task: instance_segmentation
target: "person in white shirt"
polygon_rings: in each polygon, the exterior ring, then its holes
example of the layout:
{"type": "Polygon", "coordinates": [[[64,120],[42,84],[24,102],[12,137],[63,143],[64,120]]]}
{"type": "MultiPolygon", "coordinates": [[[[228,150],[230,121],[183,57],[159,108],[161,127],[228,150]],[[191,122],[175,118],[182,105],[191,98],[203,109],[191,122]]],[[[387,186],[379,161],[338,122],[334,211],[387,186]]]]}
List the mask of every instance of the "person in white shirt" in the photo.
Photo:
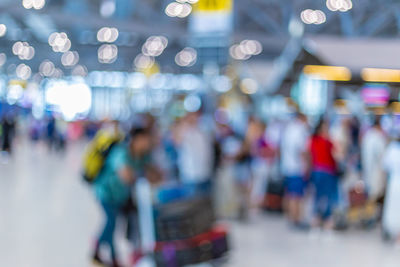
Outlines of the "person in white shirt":
{"type": "Polygon", "coordinates": [[[208,187],[212,176],[214,155],[213,150],[213,142],[212,137],[208,131],[202,128],[199,121],[200,117],[200,113],[189,113],[181,123],[178,133],[178,166],[180,174],[180,179],[183,184],[204,187],[208,187]]]}
{"type": "Polygon", "coordinates": [[[397,239],[397,244],[400,245],[400,215],[399,211],[400,203],[400,133],[396,139],[397,140],[392,141],[387,148],[384,153],[383,162],[383,169],[387,172],[388,176],[388,180],[387,184],[385,200],[383,212],[383,218],[382,223],[384,232],[388,235],[388,237],[397,239]]]}
{"type": "Polygon", "coordinates": [[[376,120],[374,126],[367,131],[362,139],[361,146],[362,174],[364,180],[367,188],[369,200],[375,202],[384,195],[385,187],[386,184],[384,171],[381,165],[376,162],[380,162],[385,152],[387,144],[387,138],[380,124],[380,120],[376,120]]]}
{"type": "Polygon", "coordinates": [[[307,169],[307,163],[306,159],[307,145],[310,134],[307,123],[307,119],[305,115],[298,113],[295,119],[289,122],[283,133],[281,147],[281,162],[282,174],[284,175],[285,179],[287,211],[290,222],[295,226],[302,226],[302,205],[304,194],[306,173],[307,169]]]}

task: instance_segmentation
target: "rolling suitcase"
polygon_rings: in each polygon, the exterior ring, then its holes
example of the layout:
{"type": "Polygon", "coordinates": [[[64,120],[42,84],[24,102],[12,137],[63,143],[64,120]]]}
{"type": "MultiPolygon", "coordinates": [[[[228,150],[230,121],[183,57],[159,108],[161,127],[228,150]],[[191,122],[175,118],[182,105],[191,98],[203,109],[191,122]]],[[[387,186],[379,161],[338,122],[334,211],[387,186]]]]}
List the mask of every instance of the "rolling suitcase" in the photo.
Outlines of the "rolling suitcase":
{"type": "Polygon", "coordinates": [[[155,250],[155,259],[158,267],[179,267],[190,264],[194,264],[208,262],[222,257],[229,251],[228,234],[227,228],[223,226],[217,226],[209,231],[196,236],[190,239],[164,242],[157,242],[155,250]]]}
{"type": "Polygon", "coordinates": [[[283,210],[284,185],[284,181],[280,179],[278,180],[271,180],[268,182],[267,191],[262,204],[262,208],[267,211],[272,212],[282,212],[283,210]]]}
{"type": "Polygon", "coordinates": [[[181,201],[164,204],[156,205],[154,213],[157,241],[166,241],[183,239],[187,239],[209,230],[211,229],[215,221],[215,216],[213,210],[212,202],[210,198],[199,198],[195,199],[181,201]]]}

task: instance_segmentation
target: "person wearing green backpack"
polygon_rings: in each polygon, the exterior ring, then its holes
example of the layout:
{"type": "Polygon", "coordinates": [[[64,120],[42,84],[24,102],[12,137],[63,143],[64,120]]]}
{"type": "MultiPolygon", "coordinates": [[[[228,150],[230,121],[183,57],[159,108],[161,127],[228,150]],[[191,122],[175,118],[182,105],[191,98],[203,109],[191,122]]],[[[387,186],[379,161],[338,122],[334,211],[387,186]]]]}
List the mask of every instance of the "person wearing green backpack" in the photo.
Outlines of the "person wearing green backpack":
{"type": "Polygon", "coordinates": [[[151,163],[151,159],[150,155],[152,147],[152,141],[150,132],[145,129],[139,128],[131,131],[129,135],[127,143],[120,143],[114,146],[106,157],[104,164],[100,173],[93,183],[95,194],[100,203],[106,218],[104,226],[99,236],[93,255],[93,261],[97,264],[104,265],[104,261],[100,253],[100,246],[107,245],[111,252],[112,262],[111,266],[116,267],[120,266],[118,262],[118,258],[113,241],[117,218],[122,208],[130,198],[131,189],[137,178],[144,176],[151,163]]]}

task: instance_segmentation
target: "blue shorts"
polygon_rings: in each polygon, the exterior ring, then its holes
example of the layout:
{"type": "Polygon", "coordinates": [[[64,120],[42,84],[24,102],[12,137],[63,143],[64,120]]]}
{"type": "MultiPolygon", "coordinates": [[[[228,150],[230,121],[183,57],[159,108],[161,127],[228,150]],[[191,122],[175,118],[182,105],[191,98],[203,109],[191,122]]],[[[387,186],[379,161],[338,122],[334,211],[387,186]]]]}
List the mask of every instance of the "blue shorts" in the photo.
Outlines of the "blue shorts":
{"type": "Polygon", "coordinates": [[[287,196],[291,197],[300,198],[304,196],[305,182],[302,176],[287,176],[285,179],[285,188],[287,196]]]}

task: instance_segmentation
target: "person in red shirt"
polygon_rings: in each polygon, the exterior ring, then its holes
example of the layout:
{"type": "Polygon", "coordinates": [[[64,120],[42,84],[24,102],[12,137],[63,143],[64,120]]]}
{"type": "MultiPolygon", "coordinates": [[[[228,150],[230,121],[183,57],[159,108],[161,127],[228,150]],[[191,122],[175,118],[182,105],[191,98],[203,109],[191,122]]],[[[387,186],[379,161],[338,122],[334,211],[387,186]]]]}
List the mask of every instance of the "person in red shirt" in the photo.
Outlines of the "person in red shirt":
{"type": "Polygon", "coordinates": [[[329,132],[329,125],[325,120],[321,120],[315,130],[314,134],[311,138],[309,146],[311,169],[311,181],[315,189],[314,211],[315,219],[313,225],[315,227],[322,227],[326,230],[332,230],[334,223],[332,217],[333,211],[337,203],[338,193],[337,165],[334,156],[334,146],[330,139],[329,132]]]}

